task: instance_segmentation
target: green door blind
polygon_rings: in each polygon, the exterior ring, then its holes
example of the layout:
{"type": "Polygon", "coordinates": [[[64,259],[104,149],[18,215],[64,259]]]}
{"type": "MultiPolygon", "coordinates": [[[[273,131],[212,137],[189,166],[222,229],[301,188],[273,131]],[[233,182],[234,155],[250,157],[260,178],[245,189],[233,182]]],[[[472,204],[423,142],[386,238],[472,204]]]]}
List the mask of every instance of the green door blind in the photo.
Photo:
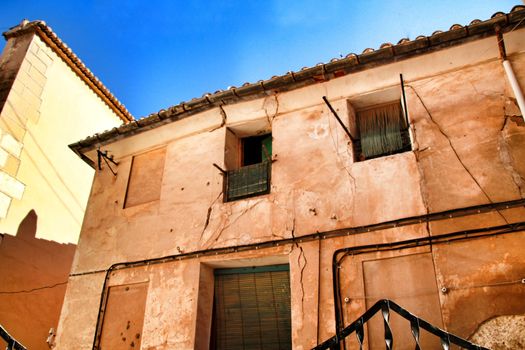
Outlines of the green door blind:
{"type": "Polygon", "coordinates": [[[287,265],[278,265],[252,269],[232,270],[217,270],[215,275],[214,336],[212,343],[212,348],[221,350],[256,349],[291,349],[291,318],[289,273],[287,265]]]}

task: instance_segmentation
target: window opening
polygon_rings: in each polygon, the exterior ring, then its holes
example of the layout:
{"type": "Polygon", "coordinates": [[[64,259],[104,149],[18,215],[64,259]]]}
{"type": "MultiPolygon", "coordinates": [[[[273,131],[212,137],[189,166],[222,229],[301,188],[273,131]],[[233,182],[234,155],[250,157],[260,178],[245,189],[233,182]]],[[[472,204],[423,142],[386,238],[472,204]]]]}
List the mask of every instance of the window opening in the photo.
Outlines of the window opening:
{"type": "Polygon", "coordinates": [[[271,133],[266,135],[249,137],[241,139],[242,147],[242,160],[241,165],[244,166],[256,164],[270,160],[272,151],[271,146],[271,133]]]}
{"type": "Polygon", "coordinates": [[[360,136],[354,145],[357,160],[360,161],[379,157],[403,152],[411,150],[410,138],[407,124],[400,103],[397,101],[389,103],[375,106],[357,111],[356,115],[358,131],[360,136]]]}
{"type": "Polygon", "coordinates": [[[270,133],[264,135],[248,137],[240,139],[240,167],[227,171],[225,184],[226,188],[226,201],[230,201],[268,193],[270,192],[271,165],[272,145],[272,137],[270,133]]]}

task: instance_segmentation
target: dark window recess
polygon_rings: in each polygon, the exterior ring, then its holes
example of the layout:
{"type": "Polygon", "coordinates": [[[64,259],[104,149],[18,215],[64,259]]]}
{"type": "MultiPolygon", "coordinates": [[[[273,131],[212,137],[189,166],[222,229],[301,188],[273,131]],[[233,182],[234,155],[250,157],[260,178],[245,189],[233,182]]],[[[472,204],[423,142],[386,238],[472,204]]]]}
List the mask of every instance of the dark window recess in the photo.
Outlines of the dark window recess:
{"type": "Polygon", "coordinates": [[[241,168],[227,171],[226,194],[227,201],[231,201],[252,196],[269,193],[270,191],[271,165],[272,143],[272,136],[269,134],[241,139],[241,168]]]}
{"type": "Polygon", "coordinates": [[[411,150],[411,145],[408,127],[399,102],[395,102],[358,111],[356,115],[360,138],[354,143],[354,148],[357,160],[360,161],[379,157],[403,152],[411,150]]]}
{"type": "Polygon", "coordinates": [[[275,265],[259,267],[234,269],[223,269],[215,270],[214,304],[212,338],[210,344],[212,349],[222,350],[255,349],[291,349],[291,307],[289,265],[275,265]]]}
{"type": "Polygon", "coordinates": [[[249,137],[241,139],[242,149],[242,160],[241,165],[246,166],[260,163],[268,161],[271,159],[272,149],[272,140],[271,133],[267,135],[249,137]]]}

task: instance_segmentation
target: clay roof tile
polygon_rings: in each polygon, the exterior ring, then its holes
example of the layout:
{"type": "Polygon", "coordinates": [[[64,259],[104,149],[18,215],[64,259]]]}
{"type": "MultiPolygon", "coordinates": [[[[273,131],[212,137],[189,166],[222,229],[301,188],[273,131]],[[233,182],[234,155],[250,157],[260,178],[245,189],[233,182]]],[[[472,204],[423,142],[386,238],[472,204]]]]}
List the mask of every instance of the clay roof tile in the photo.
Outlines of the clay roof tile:
{"type": "Polygon", "coordinates": [[[52,29],[44,21],[38,20],[30,22],[25,19],[20,25],[16,26],[5,32],[3,34],[6,39],[22,35],[26,33],[34,32],[70,66],[75,73],[83,80],[84,80],[91,89],[102,98],[102,99],[124,122],[128,122],[134,119],[128,110],[122,104],[118,104],[116,98],[84,64],[76,55],[69,46],[60,39],[52,29]]]}

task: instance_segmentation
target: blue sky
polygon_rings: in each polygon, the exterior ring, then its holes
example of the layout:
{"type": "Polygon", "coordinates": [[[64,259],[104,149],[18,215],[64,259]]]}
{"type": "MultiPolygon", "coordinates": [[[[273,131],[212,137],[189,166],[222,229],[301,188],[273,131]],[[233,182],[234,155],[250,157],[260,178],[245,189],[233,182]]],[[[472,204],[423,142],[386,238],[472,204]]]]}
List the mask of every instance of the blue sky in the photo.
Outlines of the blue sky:
{"type": "Polygon", "coordinates": [[[454,23],[466,25],[473,19],[488,19],[496,11],[508,12],[522,1],[490,0],[443,0],[439,1],[377,0],[360,1],[354,0],[295,1],[279,0],[254,1],[250,0],[218,0],[214,1],[186,0],[113,1],[103,0],[68,1],[62,0],[35,1],[29,0],[17,1],[3,0],[0,13],[0,28],[2,32],[19,23],[23,19],[43,19],[137,118],[203,94],[279,75],[353,52],[360,53],[367,47],[377,48],[384,42],[395,42],[404,37],[414,38],[419,35],[429,35],[436,30],[447,30],[454,23]]]}

